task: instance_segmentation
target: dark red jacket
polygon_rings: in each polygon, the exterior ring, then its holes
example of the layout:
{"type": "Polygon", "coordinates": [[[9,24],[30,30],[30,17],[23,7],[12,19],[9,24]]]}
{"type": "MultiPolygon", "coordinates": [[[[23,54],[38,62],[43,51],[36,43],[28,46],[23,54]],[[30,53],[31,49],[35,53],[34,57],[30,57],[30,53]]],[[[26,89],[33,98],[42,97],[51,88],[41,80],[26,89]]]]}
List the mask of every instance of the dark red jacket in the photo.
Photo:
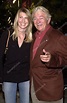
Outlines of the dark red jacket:
{"type": "Polygon", "coordinates": [[[64,65],[67,65],[67,37],[63,35],[62,34],[62,33],[57,30],[56,30],[51,27],[50,28],[47,32],[42,40],[38,49],[33,60],[32,59],[32,55],[33,45],[35,40],[35,36],[34,38],[31,46],[31,56],[30,63],[31,61],[30,70],[30,76],[33,77],[33,80],[35,92],[38,99],[42,101],[52,101],[61,99],[63,96],[64,85],[63,80],[62,69],[64,65]],[[50,52],[52,56],[50,62],[48,63],[43,63],[40,59],[40,55],[43,54],[43,49],[44,49],[49,52],[50,52]]]}

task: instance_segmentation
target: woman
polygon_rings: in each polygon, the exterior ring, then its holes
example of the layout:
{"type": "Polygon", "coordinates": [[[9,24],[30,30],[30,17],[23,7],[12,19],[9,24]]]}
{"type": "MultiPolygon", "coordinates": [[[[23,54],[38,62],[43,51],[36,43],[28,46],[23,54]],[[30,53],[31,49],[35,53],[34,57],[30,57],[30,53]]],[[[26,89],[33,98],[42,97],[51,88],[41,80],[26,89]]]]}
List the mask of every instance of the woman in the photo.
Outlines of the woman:
{"type": "Polygon", "coordinates": [[[29,103],[29,70],[30,66],[29,68],[30,62],[29,64],[30,59],[29,61],[30,55],[30,46],[32,39],[32,24],[31,15],[28,9],[24,8],[20,8],[22,9],[19,9],[16,15],[14,22],[13,30],[11,30],[10,35],[8,46],[8,49],[6,55],[6,60],[4,64],[4,66],[2,66],[2,59],[4,54],[6,42],[7,40],[8,33],[7,31],[3,33],[3,34],[0,41],[0,68],[2,68],[3,72],[3,89],[5,98],[5,102],[8,103],[16,103],[16,99],[17,85],[18,85],[20,99],[20,103],[29,103]]]}

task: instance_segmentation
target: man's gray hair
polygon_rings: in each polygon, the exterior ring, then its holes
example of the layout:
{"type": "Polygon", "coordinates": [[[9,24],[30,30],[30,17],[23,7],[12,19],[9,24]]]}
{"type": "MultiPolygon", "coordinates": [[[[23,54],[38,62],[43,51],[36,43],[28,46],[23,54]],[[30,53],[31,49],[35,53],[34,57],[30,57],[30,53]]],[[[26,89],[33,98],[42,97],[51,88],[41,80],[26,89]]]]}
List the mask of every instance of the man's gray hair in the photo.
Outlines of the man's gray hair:
{"type": "Polygon", "coordinates": [[[39,6],[35,7],[32,11],[32,18],[34,18],[34,14],[39,10],[41,10],[45,13],[46,17],[46,19],[51,18],[51,13],[50,15],[49,10],[42,6],[39,6]]]}

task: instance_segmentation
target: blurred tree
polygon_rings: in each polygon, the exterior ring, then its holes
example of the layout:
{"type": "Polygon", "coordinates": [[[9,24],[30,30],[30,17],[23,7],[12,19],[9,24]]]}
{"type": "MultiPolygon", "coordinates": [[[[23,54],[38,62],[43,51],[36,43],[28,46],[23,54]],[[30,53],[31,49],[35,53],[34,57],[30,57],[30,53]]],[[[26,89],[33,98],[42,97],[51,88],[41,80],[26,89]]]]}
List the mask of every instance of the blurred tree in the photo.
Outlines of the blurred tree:
{"type": "Polygon", "coordinates": [[[67,19],[67,0],[0,0],[0,29],[3,28],[4,29],[9,27],[12,26],[14,19],[16,13],[19,7],[20,9],[21,5],[22,7],[25,6],[32,11],[32,8],[38,6],[38,5],[42,5],[48,9],[49,9],[50,12],[52,16],[52,25],[56,25],[57,26],[56,24],[59,22],[60,24],[62,20],[64,23],[67,19]]]}
{"type": "Polygon", "coordinates": [[[61,25],[65,22],[67,22],[67,0],[43,0],[43,6],[44,6],[49,9],[50,12],[52,16],[52,21],[54,26],[56,26],[56,27],[61,25]]]}
{"type": "Polygon", "coordinates": [[[31,6],[32,1],[30,0],[22,0],[22,5],[20,6],[28,8],[31,6]]]}

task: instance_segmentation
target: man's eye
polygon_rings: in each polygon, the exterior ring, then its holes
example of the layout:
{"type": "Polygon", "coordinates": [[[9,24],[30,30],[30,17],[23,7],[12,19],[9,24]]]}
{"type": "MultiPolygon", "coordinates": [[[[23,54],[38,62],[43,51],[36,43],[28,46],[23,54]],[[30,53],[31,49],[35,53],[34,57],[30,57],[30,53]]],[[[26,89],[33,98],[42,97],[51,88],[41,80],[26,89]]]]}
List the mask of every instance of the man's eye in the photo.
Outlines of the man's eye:
{"type": "Polygon", "coordinates": [[[38,19],[44,19],[44,17],[40,17],[38,18],[33,18],[33,22],[34,21],[38,19]]]}
{"type": "Polygon", "coordinates": [[[40,19],[44,19],[44,17],[40,17],[40,19]]]}

